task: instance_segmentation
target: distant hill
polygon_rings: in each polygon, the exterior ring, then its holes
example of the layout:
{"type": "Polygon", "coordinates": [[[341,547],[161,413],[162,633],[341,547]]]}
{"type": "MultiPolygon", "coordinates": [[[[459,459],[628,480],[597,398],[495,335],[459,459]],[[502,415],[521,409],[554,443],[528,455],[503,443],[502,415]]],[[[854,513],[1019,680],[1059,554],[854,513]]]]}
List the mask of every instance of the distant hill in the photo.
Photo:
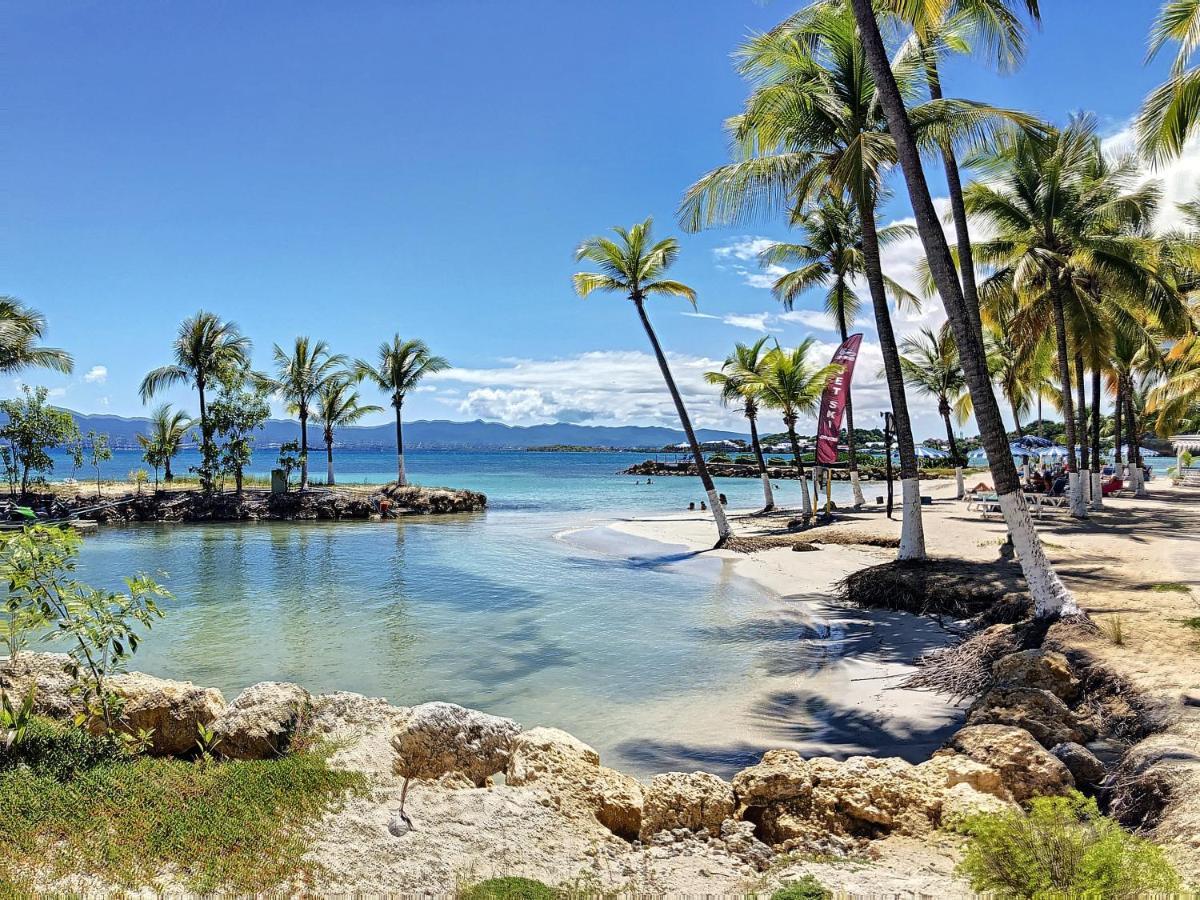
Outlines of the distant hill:
{"type": "MultiPolygon", "coordinates": [[[[682,430],[650,426],[596,426],[561,423],[527,426],[511,426],[500,423],[481,421],[417,420],[403,423],[406,449],[523,449],[553,445],[607,448],[656,448],[683,442],[682,430]]],[[[136,436],[148,431],[147,418],[94,414],[80,414],[70,410],[82,432],[92,430],[109,435],[112,447],[137,447],[136,436]]],[[[395,448],[395,425],[390,424],[346,427],[337,431],[338,446],[354,449],[395,448]]],[[[298,439],[297,421],[270,419],[256,438],[257,446],[264,447],[298,439]]],[[[746,438],[745,434],[709,429],[697,429],[698,440],[705,442],[746,438]]],[[[324,446],[319,428],[309,426],[309,440],[312,447],[324,446]]]]}

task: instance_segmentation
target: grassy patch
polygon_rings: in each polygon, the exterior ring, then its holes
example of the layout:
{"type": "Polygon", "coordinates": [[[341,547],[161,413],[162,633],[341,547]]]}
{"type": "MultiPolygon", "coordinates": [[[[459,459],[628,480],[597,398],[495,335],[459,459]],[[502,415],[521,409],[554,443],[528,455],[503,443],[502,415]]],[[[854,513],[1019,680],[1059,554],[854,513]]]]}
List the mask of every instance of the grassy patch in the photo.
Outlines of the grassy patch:
{"type": "Polygon", "coordinates": [[[1098,620],[1098,627],[1113,645],[1122,646],[1126,644],[1128,635],[1124,626],[1124,618],[1119,614],[1111,614],[1098,620]]]}
{"type": "Polygon", "coordinates": [[[559,894],[555,889],[539,881],[523,877],[507,876],[490,879],[459,891],[458,896],[459,900],[555,900],[559,894]]]}
{"type": "Polygon", "coordinates": [[[1200,631],[1200,617],[1191,617],[1180,621],[1183,626],[1188,628],[1200,631]]]}
{"type": "Polygon", "coordinates": [[[54,877],[84,871],[123,887],[147,886],[168,866],[191,891],[210,892],[220,888],[242,892],[264,891],[313,873],[302,857],[307,847],[302,828],[350,791],[365,790],[362,774],[330,770],[323,752],[309,750],[276,760],[205,765],[177,760],[138,758],[131,761],[105,761],[62,780],[63,767],[0,769],[0,897],[19,894],[31,871],[54,877]]]}
{"type": "Polygon", "coordinates": [[[1181,593],[1186,594],[1191,593],[1191,588],[1187,585],[1176,582],[1163,582],[1159,583],[1155,583],[1150,586],[1150,590],[1157,592],[1170,593],[1181,593]]]}

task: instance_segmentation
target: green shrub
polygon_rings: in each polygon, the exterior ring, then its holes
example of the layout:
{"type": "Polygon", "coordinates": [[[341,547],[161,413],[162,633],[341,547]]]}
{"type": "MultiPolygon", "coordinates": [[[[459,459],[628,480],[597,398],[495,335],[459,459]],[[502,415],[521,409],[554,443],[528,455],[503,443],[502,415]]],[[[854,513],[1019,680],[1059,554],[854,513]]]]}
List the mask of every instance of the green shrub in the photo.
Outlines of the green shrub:
{"type": "Polygon", "coordinates": [[[78,727],[35,716],[26,727],[20,741],[7,748],[0,742],[0,771],[20,766],[26,766],[33,774],[64,782],[98,765],[128,759],[128,753],[123,742],[114,734],[95,736],[78,727]]]}
{"type": "Polygon", "coordinates": [[[831,891],[826,888],[810,874],[796,881],[785,884],[771,895],[771,900],[828,900],[833,896],[831,891]]]}
{"type": "Polygon", "coordinates": [[[751,455],[742,454],[734,457],[734,462],[738,464],[749,465],[756,464],[757,461],[755,457],[751,455]]]}
{"type": "Polygon", "coordinates": [[[726,453],[717,452],[709,456],[707,461],[711,463],[726,463],[730,462],[730,458],[726,453]]]}
{"type": "Polygon", "coordinates": [[[1170,893],[1180,888],[1179,878],[1158,847],[1123,830],[1116,822],[1101,815],[1094,800],[1074,791],[1070,796],[1035,798],[1027,812],[1016,810],[972,815],[959,828],[970,837],[958,871],[970,880],[973,890],[1003,898],[1038,898],[1081,897],[1126,898],[1152,892],[1170,893]]]}
{"type": "Polygon", "coordinates": [[[510,876],[490,879],[463,890],[459,895],[460,900],[553,900],[559,895],[556,890],[539,881],[522,877],[510,876]]]}

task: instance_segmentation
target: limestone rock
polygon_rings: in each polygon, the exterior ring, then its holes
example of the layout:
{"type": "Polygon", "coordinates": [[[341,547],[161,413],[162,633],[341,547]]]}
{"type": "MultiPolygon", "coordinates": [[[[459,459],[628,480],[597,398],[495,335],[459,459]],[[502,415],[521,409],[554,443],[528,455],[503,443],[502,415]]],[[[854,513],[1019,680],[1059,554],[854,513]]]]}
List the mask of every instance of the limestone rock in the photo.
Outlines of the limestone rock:
{"type": "Polygon", "coordinates": [[[135,735],[144,729],[153,733],[150,753],[160,756],[183,755],[195,749],[200,725],[210,726],[225,711],[226,705],[221,692],[214,688],[202,688],[191,683],[163,679],[137,672],[115,675],[107,680],[108,689],[124,700],[122,728],[135,735]]]}
{"type": "Polygon", "coordinates": [[[1015,802],[1022,803],[1035,796],[1063,794],[1074,786],[1073,777],[1064,764],[1040,745],[1029,732],[1017,727],[995,724],[966,726],[950,738],[946,748],[935,752],[934,759],[952,752],[961,754],[995,769],[999,774],[1009,794],[1015,802]]]}
{"type": "Polygon", "coordinates": [[[740,808],[761,807],[811,795],[812,782],[807,763],[795,750],[775,749],[766,752],[758,764],[740,771],[733,778],[733,787],[740,808]]]}
{"type": "Polygon", "coordinates": [[[262,682],[246,688],[211,727],[220,740],[217,751],[222,756],[232,759],[271,759],[286,753],[295,734],[311,706],[311,697],[308,691],[296,684],[276,682],[262,682]]]}
{"type": "Polygon", "coordinates": [[[949,791],[964,783],[974,791],[992,796],[1003,801],[1011,801],[1011,795],[1000,772],[991,766],[958,753],[949,752],[937,755],[915,766],[914,773],[936,787],[949,791]]]}
{"type": "Polygon", "coordinates": [[[739,858],[758,871],[765,871],[770,865],[774,855],[770,848],[756,837],[754,825],[750,822],[727,819],[721,823],[720,836],[727,852],[739,858]]]}
{"type": "Polygon", "coordinates": [[[679,829],[694,831],[706,830],[711,836],[718,837],[722,822],[734,814],[734,794],[730,784],[712,774],[701,772],[686,773],[671,772],[654,776],[644,794],[643,814],[640,834],[643,842],[659,831],[679,829]]]}
{"type": "Polygon", "coordinates": [[[996,687],[980,698],[969,711],[967,725],[996,724],[1014,726],[1028,731],[1047,749],[1063,742],[1080,742],[1089,738],[1090,732],[1083,722],[1054,694],[1049,691],[1035,688],[1016,688],[996,687]]]}
{"type": "Polygon", "coordinates": [[[514,721],[443,702],[432,702],[413,707],[392,737],[392,746],[397,756],[393,762],[395,774],[405,777],[434,779],[447,772],[461,772],[481,787],[489,776],[504,771],[508,764],[512,742],[521,732],[520,726],[514,721]]]}
{"type": "Polygon", "coordinates": [[[935,825],[940,811],[941,791],[918,774],[914,766],[900,758],[850,757],[841,763],[823,758],[809,761],[813,776],[812,802],[814,815],[850,834],[874,826],[887,831],[899,830],[907,834],[922,834],[935,825]]]}
{"type": "Polygon", "coordinates": [[[40,653],[22,652],[17,657],[0,660],[0,693],[6,694],[14,706],[18,706],[33,687],[34,691],[34,710],[39,714],[56,718],[69,718],[81,709],[81,703],[69,693],[75,680],[64,671],[71,658],[64,653],[40,653]]]}
{"type": "Polygon", "coordinates": [[[1080,681],[1073,673],[1066,657],[1061,653],[1051,650],[1031,649],[1005,655],[993,664],[993,676],[998,685],[1041,689],[1049,691],[1062,700],[1069,702],[1078,695],[1080,681]]]}
{"type": "Polygon", "coordinates": [[[1065,742],[1052,747],[1051,753],[1063,763],[1071,773],[1077,786],[1097,787],[1102,783],[1106,774],[1106,766],[1089,749],[1077,743],[1065,742]]]}
{"type": "Polygon", "coordinates": [[[953,826],[968,816],[983,812],[997,812],[1012,808],[1013,804],[989,793],[980,792],[964,782],[945,790],[942,798],[941,821],[942,826],[953,826]]]}

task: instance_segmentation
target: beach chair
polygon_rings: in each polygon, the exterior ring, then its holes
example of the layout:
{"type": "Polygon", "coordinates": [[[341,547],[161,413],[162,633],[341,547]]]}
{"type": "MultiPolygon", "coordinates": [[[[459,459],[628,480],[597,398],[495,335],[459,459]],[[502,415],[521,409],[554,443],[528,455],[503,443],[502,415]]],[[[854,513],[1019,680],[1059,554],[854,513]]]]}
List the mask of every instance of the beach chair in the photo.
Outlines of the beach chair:
{"type": "Polygon", "coordinates": [[[987,518],[993,513],[1000,514],[1001,510],[997,493],[992,492],[979,492],[973,496],[967,505],[967,511],[979,512],[983,518],[987,518]]]}

